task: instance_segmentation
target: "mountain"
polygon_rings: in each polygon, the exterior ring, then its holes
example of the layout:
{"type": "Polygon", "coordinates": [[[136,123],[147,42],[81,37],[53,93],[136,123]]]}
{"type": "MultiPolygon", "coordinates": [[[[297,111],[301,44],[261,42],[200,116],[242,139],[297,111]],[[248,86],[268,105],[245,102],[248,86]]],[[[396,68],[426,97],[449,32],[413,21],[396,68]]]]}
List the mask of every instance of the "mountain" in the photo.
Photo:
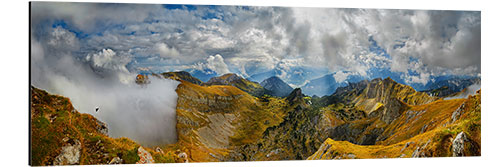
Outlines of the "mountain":
{"type": "Polygon", "coordinates": [[[193,77],[197,78],[203,82],[207,82],[210,78],[218,76],[219,74],[218,75],[215,71],[208,69],[201,70],[195,69],[189,69],[185,71],[189,72],[193,77]]]}
{"type": "Polygon", "coordinates": [[[400,117],[390,124],[380,130],[388,137],[374,145],[364,146],[357,145],[347,141],[326,139],[316,152],[309,157],[308,160],[327,159],[387,158],[428,157],[437,157],[480,156],[481,152],[480,111],[481,94],[479,90],[474,96],[470,96],[466,99],[444,100],[440,100],[424,105],[411,106],[408,110],[404,111],[400,117]]]}
{"type": "Polygon", "coordinates": [[[163,78],[168,78],[176,80],[182,80],[190,82],[194,84],[196,84],[201,85],[203,82],[197,78],[192,76],[191,75],[191,74],[185,71],[178,71],[176,72],[167,72],[161,73],[161,76],[165,77],[163,78]]]}
{"type": "Polygon", "coordinates": [[[355,83],[360,81],[364,79],[361,76],[357,75],[349,75],[345,80],[341,82],[337,81],[336,80],[334,76],[337,73],[332,73],[334,74],[328,74],[318,78],[312,80],[302,87],[303,90],[305,94],[312,96],[314,95],[319,96],[330,95],[335,92],[335,90],[339,87],[345,86],[349,83],[355,83]]]}
{"type": "Polygon", "coordinates": [[[481,81],[479,77],[469,77],[465,78],[453,77],[454,78],[449,78],[444,80],[440,80],[430,84],[428,87],[428,89],[423,91],[433,96],[444,97],[457,93],[472,85],[479,85],[480,87],[481,81]]]}
{"type": "Polygon", "coordinates": [[[288,69],[282,69],[278,68],[274,69],[264,72],[254,74],[250,74],[250,75],[251,76],[246,79],[258,82],[262,82],[264,80],[273,76],[281,76],[281,79],[285,81],[291,85],[299,86],[304,85],[307,81],[321,76],[327,73],[328,69],[319,68],[311,67],[291,67],[288,69]]]}
{"type": "Polygon", "coordinates": [[[140,163],[143,155],[149,155],[152,161],[159,163],[181,162],[173,151],[157,152],[150,148],[143,147],[130,139],[125,137],[117,138],[112,138],[107,135],[107,124],[88,114],[83,114],[78,112],[73,106],[69,99],[65,97],[50,94],[43,90],[30,86],[31,97],[30,116],[30,124],[31,128],[30,135],[31,148],[30,157],[30,165],[38,166],[55,165],[72,165],[109,164],[122,163],[131,164],[140,163]]]}
{"type": "Polygon", "coordinates": [[[270,95],[281,97],[284,97],[290,94],[293,90],[293,88],[291,87],[279,78],[280,77],[273,76],[261,82],[260,85],[264,88],[270,91],[270,95]]]}
{"type": "Polygon", "coordinates": [[[214,77],[207,81],[207,82],[203,84],[207,86],[216,85],[229,85],[234,86],[254,96],[261,96],[266,93],[266,90],[259,84],[255,82],[250,81],[241,77],[236,74],[232,73],[228,73],[218,77],[214,77]]]}
{"type": "MultiPolygon", "coordinates": [[[[50,95],[33,87],[31,115],[32,164],[53,165],[62,162],[69,164],[99,164],[115,162],[128,163],[147,162],[190,162],[251,161],[323,159],[369,158],[427,157],[472,156],[481,156],[481,90],[471,93],[472,89],[461,93],[471,95],[464,98],[449,99],[434,97],[389,78],[368,80],[352,83],[337,88],[333,94],[321,97],[305,95],[301,88],[294,89],[286,96],[252,96],[256,88],[266,89],[257,83],[246,80],[235,74],[228,74],[216,77],[201,85],[179,78],[180,83],[177,88],[176,124],[177,142],[153,149],[141,146],[127,138],[114,139],[106,135],[105,124],[87,114],[81,114],[73,109],[68,98],[50,95]],[[70,154],[63,150],[78,151],[80,156],[77,162],[69,161],[76,158],[63,158],[70,154]],[[151,156],[140,157],[147,151],[151,156]]],[[[269,83],[281,83],[271,78],[269,83]]],[[[174,77],[187,76],[174,74],[174,77]]]]}
{"type": "Polygon", "coordinates": [[[179,97],[177,101],[176,115],[177,119],[178,145],[183,151],[187,153],[190,161],[201,162],[222,161],[227,160],[228,152],[232,152],[236,147],[250,143],[254,143],[259,140],[266,129],[273,126],[277,126],[281,121],[287,109],[287,103],[284,99],[266,96],[260,98],[256,98],[236,87],[229,85],[200,86],[182,80],[176,91],[179,97]]]}

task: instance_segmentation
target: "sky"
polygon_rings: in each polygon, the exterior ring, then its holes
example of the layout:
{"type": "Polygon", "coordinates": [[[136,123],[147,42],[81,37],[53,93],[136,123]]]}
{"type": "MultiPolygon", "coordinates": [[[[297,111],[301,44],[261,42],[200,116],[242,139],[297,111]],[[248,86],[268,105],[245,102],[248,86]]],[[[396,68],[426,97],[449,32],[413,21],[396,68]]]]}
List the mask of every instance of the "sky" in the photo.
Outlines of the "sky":
{"type": "MultiPolygon", "coordinates": [[[[274,69],[280,69],[282,79],[286,80],[292,67],[325,68],[330,74],[339,71],[347,71],[352,74],[371,78],[370,69],[386,69],[399,74],[406,83],[429,83],[431,76],[450,75],[480,76],[481,58],[481,23],[480,12],[468,11],[392,10],[360,9],[259,7],[239,6],[202,6],[180,5],[101,4],[81,3],[34,3],[32,10],[32,37],[38,41],[48,40],[46,34],[57,32],[61,35],[67,35],[75,39],[71,51],[76,57],[95,66],[137,73],[144,71],[161,72],[192,69],[208,69],[220,75],[229,72],[237,73],[244,77],[274,69]]],[[[339,75],[338,79],[347,78],[339,75]]]]}
{"type": "MultiPolygon", "coordinates": [[[[194,69],[218,74],[233,73],[246,77],[272,70],[278,70],[280,78],[296,87],[308,82],[295,82],[293,75],[297,73],[294,69],[318,69],[325,74],[334,74],[335,79],[340,82],[353,75],[369,78],[380,77],[379,70],[394,74],[407,84],[428,84],[437,76],[481,76],[481,12],[471,11],[404,10],[378,9],[300,8],[241,6],[214,6],[129,4],[31,2],[31,84],[40,88],[69,97],[80,112],[88,112],[110,124],[111,136],[128,136],[145,144],[174,143],[175,133],[162,132],[157,124],[143,123],[143,119],[159,119],[151,122],[166,122],[162,119],[174,120],[177,81],[154,81],[155,85],[164,85],[143,88],[134,84],[135,75],[144,72],[162,72],[194,69]],[[138,129],[150,129],[142,134],[133,133],[138,129]],[[93,113],[94,107],[100,107],[103,112],[93,113]],[[160,107],[166,112],[156,112],[160,107]],[[156,100],[160,103],[149,103],[156,100]],[[119,116],[125,119],[115,119],[119,116]]],[[[161,125],[175,128],[175,124],[161,125]]]]}

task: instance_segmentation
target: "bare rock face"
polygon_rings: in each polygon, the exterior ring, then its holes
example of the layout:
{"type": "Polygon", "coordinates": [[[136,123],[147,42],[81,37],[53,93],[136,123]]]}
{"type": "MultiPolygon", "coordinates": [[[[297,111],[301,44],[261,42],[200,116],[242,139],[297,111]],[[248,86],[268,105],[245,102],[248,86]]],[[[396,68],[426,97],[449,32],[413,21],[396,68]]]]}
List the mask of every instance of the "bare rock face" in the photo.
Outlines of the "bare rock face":
{"type": "MultiPolygon", "coordinates": [[[[182,152],[178,154],[178,159],[179,157],[182,161],[182,162],[186,163],[190,162],[188,161],[188,157],[187,153],[183,152],[182,152]]],[[[210,154],[212,155],[211,152],[210,154]]]]}
{"type": "Polygon", "coordinates": [[[452,113],[451,122],[452,123],[453,123],[457,120],[459,119],[462,114],[462,113],[465,108],[465,103],[464,103],[452,113]]]}
{"type": "Polygon", "coordinates": [[[465,142],[467,142],[468,141],[467,136],[464,132],[460,132],[455,138],[453,141],[452,145],[453,157],[456,157],[465,156],[464,152],[465,148],[465,142]]]}
{"type": "Polygon", "coordinates": [[[122,159],[118,157],[114,157],[109,163],[110,164],[122,164],[123,162],[123,160],[122,159]]]}
{"type": "Polygon", "coordinates": [[[97,130],[101,133],[107,135],[108,133],[108,129],[107,124],[101,121],[96,119],[97,125],[97,130]]]}
{"type": "Polygon", "coordinates": [[[412,154],[412,156],[410,157],[415,158],[425,158],[426,156],[426,148],[431,141],[430,138],[425,144],[421,146],[417,146],[417,147],[412,154]]]}
{"type": "Polygon", "coordinates": [[[62,147],[61,152],[55,159],[53,163],[55,165],[74,165],[79,163],[80,158],[81,144],[79,140],[73,139],[75,140],[70,140],[66,138],[64,138],[63,141],[66,142],[65,146],[62,147]]]}
{"type": "Polygon", "coordinates": [[[140,159],[137,163],[139,164],[154,163],[154,160],[150,153],[147,151],[142,147],[142,146],[138,148],[138,155],[140,159]]]}

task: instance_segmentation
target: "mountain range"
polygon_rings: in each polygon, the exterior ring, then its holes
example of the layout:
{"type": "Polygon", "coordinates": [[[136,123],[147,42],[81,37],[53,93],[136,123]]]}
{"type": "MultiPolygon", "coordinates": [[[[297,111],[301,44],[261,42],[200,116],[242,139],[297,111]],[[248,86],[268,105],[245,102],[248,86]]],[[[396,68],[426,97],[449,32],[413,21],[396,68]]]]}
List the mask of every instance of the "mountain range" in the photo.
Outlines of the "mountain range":
{"type": "MultiPolygon", "coordinates": [[[[418,92],[411,86],[399,83],[391,78],[366,80],[355,82],[346,82],[336,88],[333,93],[320,97],[307,95],[302,88],[292,88],[278,77],[271,77],[259,83],[251,81],[235,74],[229,74],[213,77],[204,82],[186,72],[167,72],[153,76],[178,80],[176,115],[177,142],[152,148],[142,146],[127,138],[108,138],[106,124],[87,114],[81,114],[73,108],[69,99],[60,96],[50,95],[42,90],[31,87],[31,116],[33,156],[32,161],[34,165],[122,163],[160,162],[205,162],[327,159],[386,158],[472,156],[481,156],[481,89],[466,97],[449,99],[426,92],[418,92]],[[68,156],[73,152],[78,152],[78,156],[68,156]]],[[[442,83],[455,84],[458,89],[461,84],[452,81],[442,83]]],[[[322,80],[334,82],[331,77],[322,80]]],[[[150,82],[140,81],[146,87],[150,82]]],[[[468,84],[469,80],[465,80],[459,83],[468,84]]]]}

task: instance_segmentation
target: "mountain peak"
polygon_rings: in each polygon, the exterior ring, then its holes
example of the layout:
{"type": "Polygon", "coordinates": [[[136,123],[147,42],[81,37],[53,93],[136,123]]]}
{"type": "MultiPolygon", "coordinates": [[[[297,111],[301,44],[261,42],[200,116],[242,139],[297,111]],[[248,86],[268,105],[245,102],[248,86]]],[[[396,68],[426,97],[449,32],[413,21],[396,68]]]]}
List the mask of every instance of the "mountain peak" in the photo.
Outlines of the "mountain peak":
{"type": "Polygon", "coordinates": [[[302,93],[302,92],[301,88],[295,88],[286,98],[287,101],[289,101],[289,103],[293,103],[299,101],[297,100],[301,100],[304,96],[302,93]]]}
{"type": "Polygon", "coordinates": [[[270,94],[274,96],[284,97],[290,94],[293,90],[293,88],[283,81],[278,77],[274,76],[270,77],[271,78],[266,79],[260,83],[261,86],[270,91],[270,94]]]}
{"type": "Polygon", "coordinates": [[[161,74],[164,78],[168,78],[180,81],[181,80],[182,80],[193,83],[194,84],[198,84],[198,85],[202,84],[202,81],[197,78],[192,76],[189,72],[183,71],[177,71],[175,72],[169,72],[161,73],[161,74]]]}
{"type": "Polygon", "coordinates": [[[213,77],[208,80],[204,85],[209,85],[207,86],[214,85],[229,85],[234,86],[238,88],[243,91],[250,93],[252,95],[256,96],[260,96],[264,94],[265,90],[262,86],[255,82],[250,81],[241,77],[236,74],[232,73],[228,73],[218,77],[213,77]]]}
{"type": "Polygon", "coordinates": [[[397,82],[392,79],[392,78],[388,77],[383,80],[386,82],[397,82]]]}

